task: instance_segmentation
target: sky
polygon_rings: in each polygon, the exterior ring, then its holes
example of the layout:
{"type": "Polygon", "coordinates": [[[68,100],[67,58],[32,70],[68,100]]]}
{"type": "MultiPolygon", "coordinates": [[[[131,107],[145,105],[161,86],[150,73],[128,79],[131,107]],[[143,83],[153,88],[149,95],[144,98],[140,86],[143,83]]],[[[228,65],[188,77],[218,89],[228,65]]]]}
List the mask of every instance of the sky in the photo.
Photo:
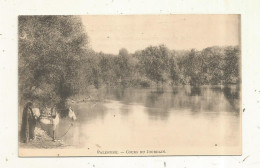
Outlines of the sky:
{"type": "Polygon", "coordinates": [[[137,50],[143,49],[151,45],[157,45],[164,44],[170,49],[180,50],[185,49],[190,49],[194,48],[200,50],[207,47],[214,46],[240,45],[240,15],[95,15],[89,15],[85,16],[81,16],[83,23],[88,34],[91,48],[97,52],[101,51],[105,53],[117,54],[121,48],[126,48],[131,54],[137,50]]]}

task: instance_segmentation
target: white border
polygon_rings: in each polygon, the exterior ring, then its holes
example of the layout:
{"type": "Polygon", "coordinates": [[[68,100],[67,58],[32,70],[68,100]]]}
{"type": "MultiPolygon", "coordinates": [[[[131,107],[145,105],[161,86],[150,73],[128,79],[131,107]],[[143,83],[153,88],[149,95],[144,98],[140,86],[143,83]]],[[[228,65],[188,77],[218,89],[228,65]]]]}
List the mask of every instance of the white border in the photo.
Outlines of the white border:
{"type": "Polygon", "coordinates": [[[172,0],[109,0],[75,0],[71,1],[61,0],[37,0],[33,1],[17,0],[0,0],[0,103],[0,167],[27,167],[35,167],[39,168],[44,167],[97,167],[147,167],[151,168],[178,167],[203,167],[207,168],[222,167],[260,167],[260,90],[260,73],[258,73],[260,69],[259,62],[260,64],[260,32],[259,34],[260,26],[260,12],[259,8],[260,4],[259,0],[172,0]],[[17,106],[17,16],[21,14],[39,14],[79,14],[77,15],[86,14],[182,14],[241,14],[242,22],[242,105],[245,110],[242,114],[243,136],[243,156],[183,156],[161,157],[77,157],[55,158],[18,158],[17,129],[17,106]]]}

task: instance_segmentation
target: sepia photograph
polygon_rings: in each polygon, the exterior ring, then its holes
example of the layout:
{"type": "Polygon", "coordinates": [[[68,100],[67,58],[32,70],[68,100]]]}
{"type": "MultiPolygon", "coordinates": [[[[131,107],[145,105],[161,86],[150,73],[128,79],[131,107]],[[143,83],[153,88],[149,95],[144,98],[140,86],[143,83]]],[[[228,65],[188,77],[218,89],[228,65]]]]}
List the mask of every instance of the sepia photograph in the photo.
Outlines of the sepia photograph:
{"type": "Polygon", "coordinates": [[[241,16],[237,14],[176,14],[172,15],[18,15],[18,138],[19,156],[23,157],[32,156],[159,156],[182,155],[242,155],[241,88],[241,16]]]}

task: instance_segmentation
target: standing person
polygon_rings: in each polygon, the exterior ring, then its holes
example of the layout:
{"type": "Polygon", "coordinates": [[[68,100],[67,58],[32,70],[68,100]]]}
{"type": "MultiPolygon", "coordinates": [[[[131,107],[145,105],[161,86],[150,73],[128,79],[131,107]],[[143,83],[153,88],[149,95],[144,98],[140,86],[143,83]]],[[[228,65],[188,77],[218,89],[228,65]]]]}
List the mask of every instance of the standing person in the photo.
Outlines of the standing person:
{"type": "Polygon", "coordinates": [[[56,123],[55,125],[54,121],[57,116],[56,105],[54,105],[51,109],[51,118],[53,133],[53,141],[57,140],[56,139],[55,128],[56,130],[56,123]]]}
{"type": "Polygon", "coordinates": [[[34,105],[30,102],[28,102],[25,107],[23,111],[22,121],[21,132],[21,138],[22,142],[26,143],[30,140],[34,139],[34,132],[36,124],[36,120],[33,113],[32,109],[32,105],[34,105]]]}

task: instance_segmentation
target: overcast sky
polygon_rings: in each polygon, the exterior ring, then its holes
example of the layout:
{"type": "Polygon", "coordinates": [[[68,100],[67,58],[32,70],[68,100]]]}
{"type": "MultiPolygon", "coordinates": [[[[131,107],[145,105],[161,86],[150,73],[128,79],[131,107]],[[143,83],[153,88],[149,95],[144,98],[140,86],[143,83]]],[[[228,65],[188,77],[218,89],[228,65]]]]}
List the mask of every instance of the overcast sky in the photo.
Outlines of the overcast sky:
{"type": "Polygon", "coordinates": [[[211,46],[220,45],[218,46],[233,45],[238,45],[240,42],[240,19],[239,15],[115,15],[105,16],[99,15],[101,16],[82,16],[82,20],[89,37],[91,48],[98,52],[100,51],[107,53],[117,54],[120,48],[126,48],[131,53],[139,49],[143,49],[150,45],[154,45],[165,44],[170,49],[188,49],[195,48],[199,50],[211,46]]]}

